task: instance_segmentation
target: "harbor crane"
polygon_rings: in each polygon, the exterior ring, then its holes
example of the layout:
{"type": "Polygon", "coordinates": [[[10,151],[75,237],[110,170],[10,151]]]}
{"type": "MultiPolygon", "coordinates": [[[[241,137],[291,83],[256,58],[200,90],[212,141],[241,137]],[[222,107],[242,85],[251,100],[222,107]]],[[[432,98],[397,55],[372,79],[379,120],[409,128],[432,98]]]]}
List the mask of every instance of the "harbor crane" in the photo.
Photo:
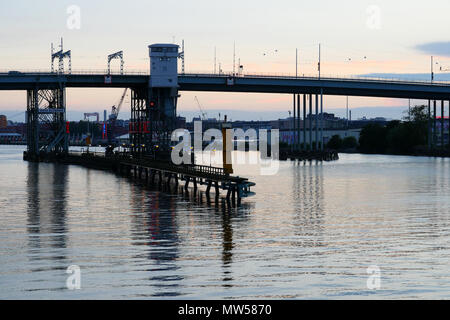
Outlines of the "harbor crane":
{"type": "Polygon", "coordinates": [[[207,120],[207,113],[203,111],[203,109],[201,105],[197,96],[195,96],[195,101],[196,101],[198,106],[201,113],[201,119],[205,121],[207,120]]]}
{"type": "Polygon", "coordinates": [[[129,88],[126,88],[123,93],[117,104],[113,105],[111,109],[111,114],[109,117],[107,134],[108,140],[108,146],[111,150],[111,152],[114,150],[115,146],[115,133],[116,123],[126,96],[128,89],[129,88]]]}

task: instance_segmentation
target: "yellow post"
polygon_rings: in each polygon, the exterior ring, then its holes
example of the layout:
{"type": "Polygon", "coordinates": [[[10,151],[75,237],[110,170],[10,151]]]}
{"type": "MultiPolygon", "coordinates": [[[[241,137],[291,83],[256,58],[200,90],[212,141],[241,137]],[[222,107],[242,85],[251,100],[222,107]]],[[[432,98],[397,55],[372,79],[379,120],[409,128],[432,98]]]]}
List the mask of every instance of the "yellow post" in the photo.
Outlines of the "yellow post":
{"type": "Polygon", "coordinates": [[[232,147],[230,151],[229,144],[232,146],[232,142],[231,131],[232,126],[231,123],[227,123],[227,119],[226,115],[224,121],[222,124],[222,129],[223,151],[223,167],[226,174],[233,174],[232,159],[232,154],[231,156],[232,149],[232,147]]]}

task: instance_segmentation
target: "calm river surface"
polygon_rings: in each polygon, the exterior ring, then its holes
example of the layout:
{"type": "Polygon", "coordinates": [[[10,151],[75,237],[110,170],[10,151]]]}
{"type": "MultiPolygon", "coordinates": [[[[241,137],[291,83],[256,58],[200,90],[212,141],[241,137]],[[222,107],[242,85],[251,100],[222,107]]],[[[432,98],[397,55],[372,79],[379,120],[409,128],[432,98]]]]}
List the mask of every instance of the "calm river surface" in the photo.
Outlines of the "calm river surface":
{"type": "Polygon", "coordinates": [[[22,147],[0,146],[0,299],[146,299],[150,298],[203,299],[247,298],[262,299],[364,299],[368,298],[383,299],[413,298],[450,299],[450,160],[443,159],[383,156],[341,155],[341,160],[332,163],[300,165],[288,162],[282,163],[276,176],[260,176],[258,166],[238,166],[236,174],[248,177],[256,183],[255,196],[245,200],[242,208],[228,210],[189,202],[180,195],[170,195],[149,190],[136,183],[110,173],[71,166],[22,162],[22,147]],[[81,268],[81,289],[73,291],[66,288],[67,268],[75,264],[81,268]],[[377,266],[380,271],[380,290],[369,290],[367,268],[377,266]]]}

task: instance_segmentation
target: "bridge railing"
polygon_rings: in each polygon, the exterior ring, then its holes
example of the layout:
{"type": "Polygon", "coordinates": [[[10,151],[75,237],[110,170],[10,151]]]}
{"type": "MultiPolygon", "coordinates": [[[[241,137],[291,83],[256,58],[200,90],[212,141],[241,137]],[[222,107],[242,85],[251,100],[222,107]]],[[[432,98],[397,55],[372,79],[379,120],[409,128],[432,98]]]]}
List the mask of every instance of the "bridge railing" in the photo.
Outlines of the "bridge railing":
{"type": "Polygon", "coordinates": [[[219,77],[226,78],[250,78],[248,79],[256,78],[279,79],[289,79],[296,80],[294,79],[307,80],[321,80],[325,81],[329,80],[348,81],[359,81],[392,83],[411,84],[443,85],[450,85],[450,81],[444,81],[434,80],[433,82],[425,80],[405,78],[365,76],[363,75],[320,75],[320,79],[318,75],[304,75],[304,74],[297,76],[292,74],[278,73],[257,73],[233,74],[232,72],[228,73],[220,73],[215,74],[209,73],[190,73],[180,74],[180,76],[195,77],[206,77],[215,78],[219,77]]]}
{"type": "MultiPolygon", "coordinates": [[[[188,73],[180,73],[179,77],[194,77],[227,78],[231,77],[236,78],[250,78],[285,79],[318,80],[320,79],[318,75],[303,74],[296,76],[295,74],[287,73],[275,73],[247,72],[240,74],[229,72],[214,73],[206,72],[190,72],[188,73]]],[[[427,80],[414,79],[402,77],[388,77],[357,75],[332,75],[322,74],[320,80],[349,81],[356,81],[379,82],[389,83],[412,84],[443,85],[450,85],[450,81],[446,81],[434,80],[432,84],[431,81],[427,80]]],[[[39,74],[40,75],[99,75],[103,76],[108,75],[107,69],[90,69],[74,70],[70,73],[67,71],[62,74],[43,69],[27,70],[4,70],[0,70],[0,75],[10,75],[14,76],[39,74]]],[[[150,76],[149,71],[143,70],[134,70],[132,71],[125,71],[123,75],[128,76],[150,76]]],[[[122,75],[119,71],[113,71],[108,74],[116,77],[122,75]]]]}
{"type": "MultiPolygon", "coordinates": [[[[107,69],[88,69],[72,70],[71,72],[65,71],[64,73],[52,72],[47,69],[40,69],[18,70],[10,70],[0,69],[0,75],[27,75],[31,74],[48,75],[113,75],[117,76],[118,75],[122,75],[120,71],[111,71],[109,74],[107,69]]],[[[141,70],[125,71],[124,70],[123,75],[138,75],[142,76],[149,75],[149,71],[141,70]]]]}

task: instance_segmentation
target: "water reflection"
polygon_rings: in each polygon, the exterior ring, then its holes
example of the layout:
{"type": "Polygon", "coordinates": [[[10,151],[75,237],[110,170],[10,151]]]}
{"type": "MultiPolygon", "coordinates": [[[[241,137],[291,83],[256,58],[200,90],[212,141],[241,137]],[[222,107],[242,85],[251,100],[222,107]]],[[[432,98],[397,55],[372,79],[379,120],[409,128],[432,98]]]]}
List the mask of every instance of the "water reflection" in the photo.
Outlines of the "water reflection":
{"type": "Polygon", "coordinates": [[[179,244],[178,229],[176,217],[177,207],[176,197],[169,196],[159,192],[149,190],[141,185],[133,184],[131,195],[131,205],[133,209],[132,222],[133,226],[132,233],[132,238],[134,246],[144,246],[148,247],[146,258],[152,262],[152,267],[146,270],[149,276],[148,280],[151,286],[156,289],[152,296],[157,297],[177,296],[181,295],[179,288],[179,283],[183,280],[182,276],[178,274],[180,267],[176,264],[179,257],[179,244]]]}
{"type": "Polygon", "coordinates": [[[74,263],[83,267],[81,298],[86,299],[151,297],[216,298],[341,298],[448,298],[448,262],[450,258],[450,201],[450,161],[439,159],[377,156],[343,155],[340,162],[298,165],[283,162],[278,176],[263,177],[255,170],[241,170],[243,175],[256,183],[256,196],[245,200],[241,208],[228,208],[222,201],[202,204],[192,201],[197,197],[170,194],[148,189],[137,182],[98,171],[71,166],[23,163],[19,152],[9,161],[0,161],[0,169],[8,188],[0,189],[0,211],[2,220],[0,253],[1,298],[73,298],[73,292],[62,290],[67,276],[62,269],[74,263]],[[366,292],[367,267],[374,264],[382,268],[382,291],[366,292]]]}
{"type": "MultiPolygon", "coordinates": [[[[61,250],[52,250],[50,256],[40,255],[40,248],[46,248],[48,247],[58,249],[66,248],[67,240],[67,228],[66,224],[68,167],[63,165],[53,164],[44,164],[28,163],[27,188],[28,202],[27,217],[27,223],[29,258],[31,261],[38,260],[57,260],[64,261],[66,257],[61,250]]],[[[50,267],[53,270],[62,268],[58,266],[50,267]]]]}
{"type": "Polygon", "coordinates": [[[232,275],[233,250],[234,246],[233,239],[232,213],[231,209],[224,206],[222,212],[222,238],[223,236],[222,244],[223,248],[222,252],[223,274],[223,287],[230,288],[232,287],[233,276],[232,275]]]}
{"type": "Polygon", "coordinates": [[[302,163],[292,164],[293,178],[294,219],[295,234],[299,242],[292,244],[303,247],[317,247],[324,246],[323,234],[324,214],[324,177],[323,172],[324,168],[322,163],[316,163],[310,162],[308,163],[302,163]]]}

